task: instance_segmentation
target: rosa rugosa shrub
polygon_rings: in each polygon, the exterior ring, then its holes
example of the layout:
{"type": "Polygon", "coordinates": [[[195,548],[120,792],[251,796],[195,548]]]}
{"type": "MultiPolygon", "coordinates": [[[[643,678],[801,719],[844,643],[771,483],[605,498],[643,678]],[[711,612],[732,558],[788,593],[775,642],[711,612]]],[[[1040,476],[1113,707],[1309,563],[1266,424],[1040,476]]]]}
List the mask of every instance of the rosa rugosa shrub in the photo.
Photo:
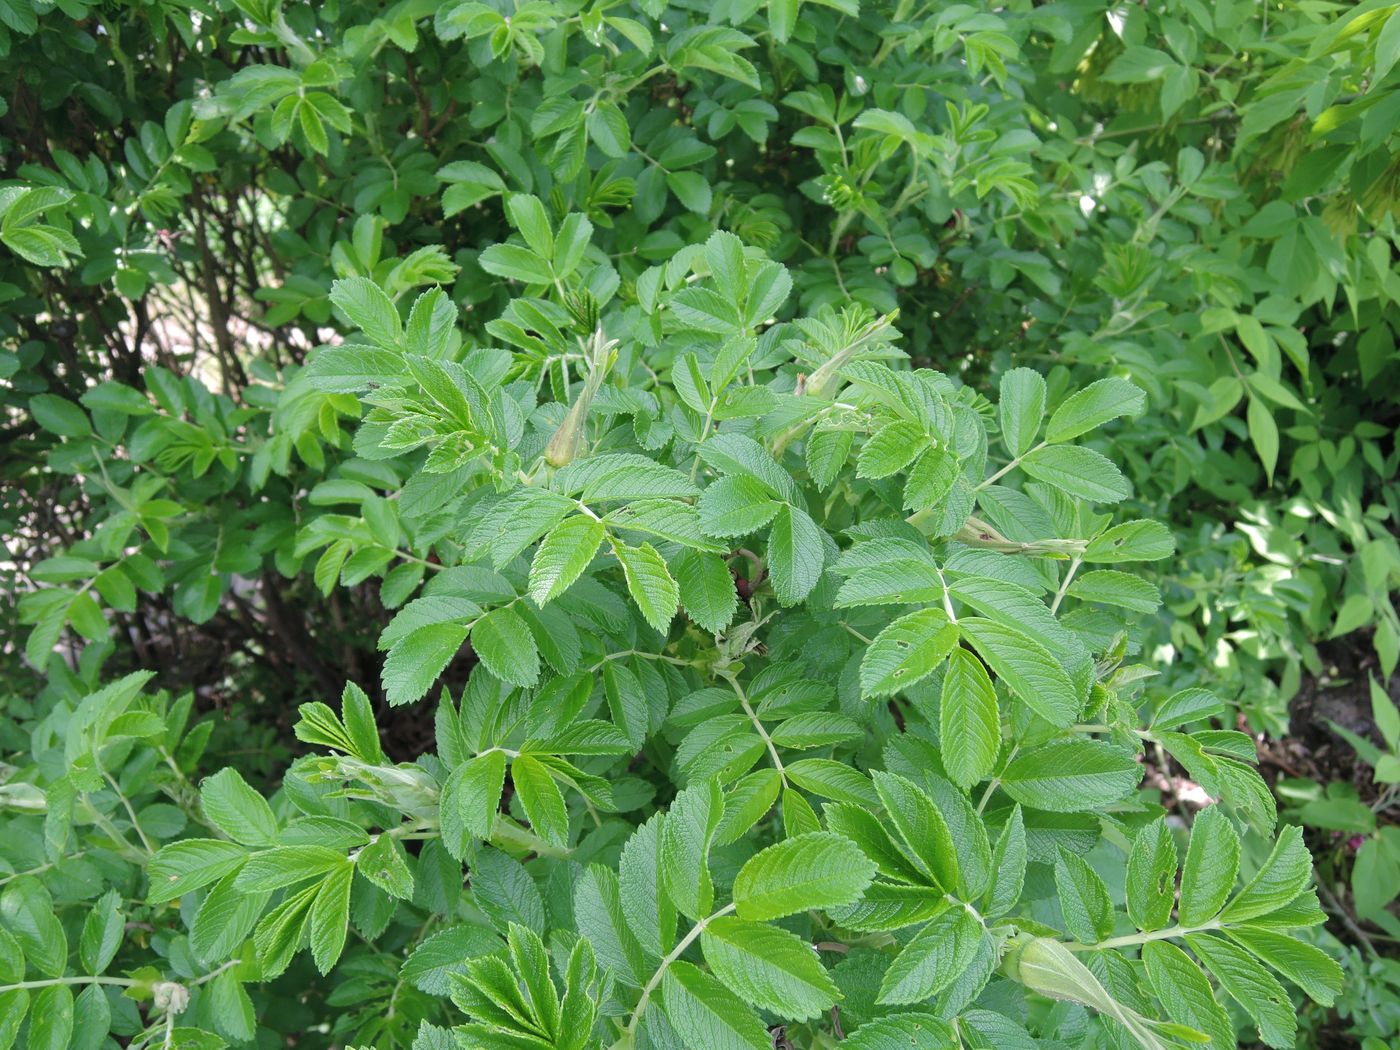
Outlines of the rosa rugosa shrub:
{"type": "Polygon", "coordinates": [[[1393,672],[1400,655],[1395,428],[1397,7],[1170,1],[1155,5],[613,0],[173,4],[0,0],[0,586],[0,1048],[447,1047],[666,1050],[1307,1045],[1329,1025],[1382,1041],[1400,1030],[1373,937],[1399,937],[1394,708],[1376,684],[1372,736],[1342,727],[1375,774],[1324,786],[1259,774],[1304,678],[1393,672]]]}
{"type": "MultiPolygon", "coordinates": [[[[1247,735],[1204,727],[1225,707],[1203,688],[1157,696],[1128,642],[1132,622],[1159,602],[1137,565],[1173,556],[1168,529],[1115,511],[1131,486],[1094,442],[1144,409],[1141,390],[1113,377],[1052,397],[1034,370],[1005,373],[994,400],[936,370],[909,367],[891,318],[857,306],[790,315],[787,269],[723,231],[638,275],[636,302],[619,301],[613,264],[591,244],[592,222],[522,192],[505,203],[515,234],[480,259],[519,293],[487,328],[503,346],[469,346],[442,290],[398,297],[364,276],[338,280],[330,296],[356,334],[315,350],[291,386],[360,405],[340,500],[354,512],[315,517],[296,539],[324,587],[374,575],[393,615],[379,636],[387,703],[419,703],[468,644],[476,660],[464,689],[436,696],[433,748],[409,762],[385,754],[368,694],[352,682],[336,705],[304,703],[294,731],[310,752],[292,763],[270,802],[231,767],[191,785],[201,734],[185,728],[190,707],[143,691],[150,674],[131,675],[55,709],[33,734],[32,776],[9,786],[35,809],[8,822],[29,860],[5,886],[8,1036],[29,1010],[28,1045],[111,1029],[144,1045],[216,1045],[256,1038],[258,987],[301,965],[331,976],[335,1037],[355,1045],[617,1047],[803,1046],[998,1045],[1083,1026],[1148,1047],[1235,1042],[1230,1002],[1272,1043],[1291,1044],[1296,1014],[1282,980],[1325,1002],[1338,990],[1336,964],[1286,932],[1322,920],[1299,828],[1279,828],[1247,735]],[[1184,834],[1139,787],[1148,748],[1176,757],[1217,800],[1184,834]],[[83,898],[84,878],[118,884],[87,909],[71,953],[62,897],[83,898]],[[144,954],[133,930],[155,929],[144,954]]],[[[104,452],[86,431],[64,442],[75,462],[104,452]]]]}

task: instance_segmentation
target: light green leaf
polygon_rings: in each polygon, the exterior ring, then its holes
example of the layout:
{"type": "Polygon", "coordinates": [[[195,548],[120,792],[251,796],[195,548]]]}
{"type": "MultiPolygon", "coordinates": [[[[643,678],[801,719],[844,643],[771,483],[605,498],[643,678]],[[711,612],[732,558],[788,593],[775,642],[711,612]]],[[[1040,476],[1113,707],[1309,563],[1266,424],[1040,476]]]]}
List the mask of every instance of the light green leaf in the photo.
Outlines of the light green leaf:
{"type": "Polygon", "coordinates": [[[1039,373],[1029,368],[1016,368],[1004,373],[1000,383],[999,417],[1004,444],[1013,457],[1021,456],[1032,447],[1044,415],[1046,402],[1046,383],[1039,373]]]}
{"type": "Polygon", "coordinates": [[[786,1018],[805,1020],[816,1017],[833,1005],[841,995],[809,944],[788,931],[770,925],[724,915],[709,923],[701,936],[701,947],[710,970],[733,991],[748,1003],[786,1018]]]}
{"type": "Polygon", "coordinates": [[[1136,415],[1142,412],[1145,405],[1145,395],[1139,388],[1127,380],[1110,377],[1095,382],[1067,398],[1053,414],[1047,427],[1046,441],[1056,443],[1071,440],[1098,427],[1111,420],[1126,415],[1136,415]]]}
{"type": "Polygon", "coordinates": [[[1063,445],[1045,447],[1027,454],[1021,462],[1022,469],[1031,476],[1055,487],[1071,496],[1094,502],[1116,503],[1132,495],[1132,486],[1115,465],[1100,453],[1082,446],[1063,445]]]}
{"type": "Polygon", "coordinates": [[[742,867],[733,886],[733,898],[740,918],[759,920],[778,918],[810,909],[830,908],[854,902],[872,879],[876,867],[853,842],[842,836],[826,832],[813,832],[784,840],[759,852],[742,867]]]}
{"type": "Polygon", "coordinates": [[[767,1029],[757,1015],[716,978],[685,962],[676,962],[667,968],[661,984],[663,1009],[668,1020],[691,1050],[771,1050],[772,1041],[767,1029]]]}
{"type": "Polygon", "coordinates": [[[517,796],[533,831],[546,841],[561,848],[567,847],[569,826],[567,809],[560,788],[543,764],[531,756],[522,754],[515,758],[511,765],[511,775],[517,796]]]}
{"type": "Polygon", "coordinates": [[[1022,632],[996,621],[980,618],[963,618],[958,623],[961,633],[1004,683],[1029,707],[1043,718],[1057,726],[1068,726],[1078,717],[1082,702],[1064,669],[1045,647],[1022,632]]]}
{"type": "Polygon", "coordinates": [[[472,758],[456,767],[444,785],[439,803],[439,820],[443,843],[454,858],[462,859],[472,839],[487,839],[490,835],[502,796],[507,756],[501,751],[492,751],[472,758]]]}
{"type": "Polygon", "coordinates": [[[549,532],[541,543],[532,561],[529,577],[530,595],[537,605],[542,606],[562,594],[588,566],[603,541],[606,531],[601,521],[594,517],[578,514],[564,519],[549,532]]]}
{"type": "Polygon", "coordinates": [[[909,1004],[923,1001],[946,987],[971,964],[977,952],[984,927],[965,907],[953,906],[931,921],[901,950],[884,974],[878,994],[878,1002],[888,1004],[909,1004]]]}
{"type": "Polygon", "coordinates": [[[786,504],[778,512],[769,536],[768,565],[774,590],[783,605],[794,605],[806,598],[821,577],[825,559],[825,536],[805,510],[786,504]]]}
{"type": "Polygon", "coordinates": [[[1065,813],[1099,809],[1125,798],[1136,788],[1143,772],[1131,751],[1105,742],[1085,739],[1055,742],[1023,753],[1002,772],[1002,787],[1014,799],[1029,808],[1065,813]]]}
{"type": "Polygon", "coordinates": [[[613,550],[623,568],[629,593],[648,623],[662,634],[667,632],[679,606],[679,590],[663,559],[650,544],[644,543],[636,548],[614,541],[613,550]]]}
{"type": "Polygon", "coordinates": [[[272,844],[278,831],[278,824],[267,801],[249,786],[234,768],[226,768],[205,779],[200,786],[200,804],[205,815],[222,831],[235,841],[248,846],[266,846],[272,844]]]}
{"type": "Polygon", "coordinates": [[[1151,932],[1169,925],[1173,903],[1178,859],[1176,845],[1163,817],[1139,830],[1129,853],[1126,875],[1126,893],[1128,914],[1139,930],[1151,932]]]}
{"type": "Polygon", "coordinates": [[[959,630],[940,609],[925,608],[901,617],[883,629],[867,648],[862,658],[860,672],[862,697],[889,696],[912,686],[932,674],[958,644],[959,630]]]}
{"type": "Polygon", "coordinates": [[[944,677],[939,710],[939,734],[945,768],[950,778],[965,790],[980,781],[991,772],[1000,748],[1000,714],[994,687],[981,661],[971,653],[956,646],[949,655],[949,664],[944,677]]]}
{"type": "Polygon", "coordinates": [[[507,683],[525,687],[532,686],[538,679],[540,667],[538,649],[528,626],[522,617],[509,606],[503,606],[489,612],[477,622],[471,633],[472,645],[482,663],[494,676],[507,683]]]}

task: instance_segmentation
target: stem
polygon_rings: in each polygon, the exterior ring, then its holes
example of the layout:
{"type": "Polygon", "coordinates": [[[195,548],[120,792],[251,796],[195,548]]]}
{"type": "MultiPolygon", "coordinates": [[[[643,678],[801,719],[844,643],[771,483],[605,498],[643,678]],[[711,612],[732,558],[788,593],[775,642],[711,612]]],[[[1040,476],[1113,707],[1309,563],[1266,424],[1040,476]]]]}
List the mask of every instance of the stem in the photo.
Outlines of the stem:
{"type": "Polygon", "coordinates": [[[699,920],[671,951],[663,959],[643,989],[637,1005],[631,1015],[625,1030],[628,1035],[634,1033],[651,995],[659,984],[669,966],[679,958],[685,951],[700,935],[711,921],[734,911],[735,905],[730,903],[706,918],[699,920]]]}
{"type": "Polygon", "coordinates": [[[1052,615],[1056,613],[1081,563],[1080,555],[1075,555],[1072,559],[1062,582],[1057,591],[1050,607],[1050,611],[1052,615]]]}
{"type": "Polygon", "coordinates": [[[1184,937],[1188,934],[1220,929],[1222,925],[1219,921],[1212,921],[1201,925],[1188,927],[1180,925],[1146,933],[1140,933],[1112,938],[1092,944],[1084,944],[1076,942],[1066,942],[1062,945],[1067,949],[1074,952],[1093,951],[1138,945],[1153,941],[1184,937]]]}
{"type": "Polygon", "coordinates": [[[147,853],[154,855],[156,850],[140,825],[133,807],[115,779],[107,770],[101,769],[102,774],[124,807],[138,837],[147,853]]]}
{"type": "Polygon", "coordinates": [[[760,719],[750,705],[744,692],[735,677],[724,676],[736,693],[743,709],[765,744],[775,768],[779,773],[785,787],[787,786],[787,778],[784,766],[776,748],[760,719]]]}

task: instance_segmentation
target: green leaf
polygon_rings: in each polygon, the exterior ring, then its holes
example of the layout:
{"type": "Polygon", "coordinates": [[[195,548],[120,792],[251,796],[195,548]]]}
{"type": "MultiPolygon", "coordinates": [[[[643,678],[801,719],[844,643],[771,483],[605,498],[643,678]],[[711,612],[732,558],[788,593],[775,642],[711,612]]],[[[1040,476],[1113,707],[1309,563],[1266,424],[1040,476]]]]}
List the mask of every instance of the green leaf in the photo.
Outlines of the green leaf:
{"type": "Polygon", "coordinates": [[[1240,856],[1240,838],[1220,807],[1213,806],[1200,811],[1194,820],[1183,866],[1178,912],[1181,923],[1191,926],[1201,925],[1217,915],[1234,887],[1240,856]]]}
{"type": "Polygon", "coordinates": [[[1114,563],[1159,560],[1170,556],[1175,551],[1175,542],[1170,530],[1159,521],[1137,520],[1122,523],[1111,528],[1089,542],[1082,559],[1090,563],[1114,563]]]}
{"type": "Polygon", "coordinates": [[[1186,936],[1186,942],[1196,956],[1216,978],[1220,984],[1254,1021],[1264,1042],[1274,1048],[1291,1048],[1296,1043],[1297,1020],[1292,1002],[1282,985],[1244,950],[1221,937],[1198,934],[1186,936]]]}
{"type": "Polygon", "coordinates": [[[737,610],[738,598],[735,581],[723,559],[713,554],[698,551],[688,550],[682,552],[672,564],[679,591],[680,602],[692,621],[712,634],[719,634],[730,624],[737,610]]]}
{"type": "Polygon", "coordinates": [[[74,997],[71,988],[62,985],[41,988],[34,994],[27,1044],[28,1050],[69,1050],[74,1024],[74,997]]]}
{"type": "Polygon", "coordinates": [[[509,606],[503,606],[489,612],[477,622],[471,633],[472,645],[482,663],[495,677],[509,684],[526,687],[533,686],[538,679],[540,669],[538,649],[527,624],[522,617],[509,606]]]}
{"type": "MultiPolygon", "coordinates": [[[[424,695],[460,650],[470,630],[466,624],[446,622],[426,625],[413,631],[392,647],[384,663],[382,674],[387,700],[393,706],[414,702],[424,695]]],[[[480,651],[475,636],[472,644],[480,651]]],[[[481,626],[478,622],[477,633],[481,626]]]]}
{"type": "Polygon", "coordinates": [[[910,420],[896,420],[884,425],[867,439],[860,452],[857,463],[857,476],[872,479],[886,478],[902,470],[923,452],[929,442],[922,427],[910,420]]]}
{"type": "Polygon", "coordinates": [[[709,848],[723,814],[725,803],[718,781],[711,780],[687,788],[677,794],[662,826],[660,848],[660,867],[663,886],[679,912],[695,920],[706,917],[714,906],[714,887],[709,871],[709,848]]]}
{"type": "Polygon", "coordinates": [[[807,597],[821,577],[825,560],[825,537],[822,531],[805,511],[795,506],[785,505],[778,512],[769,536],[768,565],[774,590],[783,606],[795,605],[807,597]]]}
{"type": "Polygon", "coordinates": [[[754,922],[731,916],[723,916],[709,922],[701,936],[701,946],[710,971],[746,1002],[784,1017],[799,1020],[815,1018],[834,1005],[840,996],[835,984],[823,967],[809,944],[788,931],[763,923],[754,922]]]}
{"type": "Polygon", "coordinates": [[[489,247],[477,258],[480,266],[489,273],[529,285],[550,284],[554,279],[554,273],[548,261],[529,249],[517,245],[497,244],[489,247]]]}
{"type": "Polygon", "coordinates": [[[100,975],[105,971],[121,944],[125,928],[125,916],[120,907],[123,898],[115,889],[111,889],[93,904],[84,921],[79,943],[79,956],[84,972],[91,975],[100,975]]]}
{"type": "Polygon", "coordinates": [[[1205,975],[1187,955],[1174,945],[1159,940],[1143,944],[1142,957],[1152,989],[1172,1019],[1209,1036],[1213,1050],[1229,1050],[1237,1045],[1234,1035],[1234,1027],[1225,1011],[1217,1001],[1205,975]]]}
{"type": "Polygon", "coordinates": [[[876,867],[853,842],[842,836],[826,832],[813,832],[787,839],[761,851],[744,864],[736,877],[733,889],[733,897],[739,917],[754,920],[774,919],[810,909],[830,908],[854,902],[872,879],[876,867]]]}
{"type": "Polygon", "coordinates": [[[1039,373],[1029,368],[1015,368],[1004,374],[1000,383],[999,417],[1004,444],[1013,457],[1022,456],[1033,446],[1045,412],[1046,398],[1046,383],[1039,373]]]}
{"type": "Polygon", "coordinates": [[[980,660],[964,649],[956,646],[949,655],[949,664],[943,680],[939,712],[939,734],[945,769],[952,780],[965,790],[983,779],[991,772],[1000,749],[1000,716],[995,689],[980,660]]]}
{"type": "Polygon", "coordinates": [[[1082,702],[1073,684],[1063,668],[1045,647],[1021,631],[992,620],[980,618],[963,618],[957,622],[961,633],[1003,682],[1030,708],[1053,725],[1068,726],[1078,717],[1082,702]]]}
{"type": "Polygon", "coordinates": [[[521,235],[531,250],[543,258],[551,258],[554,251],[554,238],[546,209],[537,196],[524,193],[515,193],[508,197],[506,203],[506,214],[511,224],[521,235]]]}
{"type": "Polygon", "coordinates": [[[993,881],[987,892],[986,915],[993,917],[1005,914],[1019,901],[1023,887],[1028,857],[1028,848],[1021,808],[1018,804],[1013,810],[994,849],[992,861],[993,881]]]}
{"type": "Polygon", "coordinates": [[[984,927],[966,908],[954,905],[930,922],[900,951],[883,975],[877,1002],[889,1004],[907,1004],[921,1002],[945,988],[970,966],[976,956],[984,927]]]}
{"type": "Polygon", "coordinates": [[[332,871],[322,883],[309,912],[309,940],[314,963],[323,975],[329,973],[342,953],[347,933],[350,914],[350,897],[355,866],[347,863],[332,871]]]}
{"type": "Polygon", "coordinates": [[[1069,740],[1048,744],[1020,754],[1002,773],[1002,787],[1014,799],[1029,808],[1066,813],[1103,808],[1128,796],[1136,788],[1143,771],[1131,751],[1102,741],[1086,740],[1069,740]]]}
{"type": "Polygon", "coordinates": [[[402,900],[410,900],[413,895],[414,879],[408,867],[404,849],[397,839],[382,833],[357,855],[356,864],[358,872],[390,896],[402,900]]]}
{"type": "Polygon", "coordinates": [[[1249,435],[1264,468],[1268,482],[1272,484],[1279,453],[1280,442],[1278,428],[1272,413],[1263,400],[1250,395],[1246,413],[1249,435]]]}
{"type": "Polygon", "coordinates": [[[1110,377],[1100,380],[1071,395],[1054,412],[1047,427],[1046,441],[1056,443],[1071,440],[1121,416],[1141,414],[1145,405],[1145,395],[1138,387],[1124,379],[1110,377]]]}
{"type": "Polygon", "coordinates": [[[1098,570],[1086,573],[1075,579],[1067,590],[1067,594],[1081,600],[1111,605],[1144,614],[1154,613],[1161,605],[1161,597],[1156,587],[1141,577],[1113,570],[1098,570]]]}
{"type": "Polygon", "coordinates": [[[278,829],[278,824],[267,801],[249,786],[235,769],[226,768],[203,781],[200,787],[200,804],[205,815],[222,831],[235,841],[248,846],[267,846],[274,842],[278,829]]]}
{"type": "Polygon", "coordinates": [[[899,775],[880,770],[873,770],[872,778],[887,819],[903,841],[915,863],[926,879],[951,893],[958,887],[959,871],[958,853],[948,825],[942,813],[927,793],[911,781],[899,775]]]}
{"type": "Polygon", "coordinates": [[[507,756],[501,751],[491,751],[464,762],[453,771],[444,785],[439,804],[439,819],[443,843],[454,858],[462,860],[472,840],[489,838],[499,807],[503,790],[507,756]]]}
{"type": "Polygon", "coordinates": [[[1302,827],[1291,825],[1283,828],[1269,856],[1252,879],[1226,907],[1221,915],[1222,922],[1236,923],[1267,914],[1292,901],[1308,884],[1312,875],[1312,859],[1303,841],[1302,827]]]}
{"type": "Polygon", "coordinates": [[[801,0],[768,0],[767,6],[770,31],[774,39],[780,43],[787,43],[796,25],[801,5],[801,0]]]}
{"type": "Polygon", "coordinates": [[[959,630],[941,610],[927,608],[903,616],[884,628],[867,648],[861,660],[860,675],[862,696],[869,697],[889,696],[911,687],[933,673],[958,644],[959,630]]]}
{"type": "Polygon", "coordinates": [[[355,276],[334,281],[329,298],[374,344],[385,349],[397,349],[401,348],[402,324],[394,304],[379,286],[366,277],[355,276]]]}
{"type": "Polygon", "coordinates": [[[1250,927],[1238,927],[1225,929],[1227,936],[1303,990],[1313,1000],[1325,1006],[1331,1006],[1343,989],[1344,979],[1342,968],[1329,956],[1320,949],[1299,939],[1294,935],[1250,927]]]}
{"type": "Polygon", "coordinates": [[[712,190],[710,184],[701,173],[686,171],[668,173],[665,178],[668,187],[684,207],[703,216],[709,213],[712,201],[712,190]]]}
{"type": "Polygon", "coordinates": [[[29,410],[36,423],[45,430],[62,437],[77,438],[85,437],[92,432],[87,415],[80,406],[57,395],[44,393],[32,397],[29,402],[29,410]]]}
{"type": "Polygon", "coordinates": [[[1171,919],[1178,860],[1177,847],[1164,818],[1160,818],[1138,830],[1129,853],[1126,874],[1126,894],[1128,914],[1138,929],[1150,932],[1167,926],[1171,919]]]}
{"type": "Polygon", "coordinates": [[[767,1029],[757,1015],[716,978],[685,962],[674,962],[666,969],[661,985],[662,1004],[666,1017],[688,1047],[697,1050],[770,1050],[772,1042],[767,1029]]]}
{"type": "Polygon", "coordinates": [[[1021,461],[1021,468],[1031,476],[1053,486],[1071,496],[1093,502],[1116,503],[1132,495],[1132,486],[1113,463],[1101,454],[1087,447],[1066,445],[1044,447],[1028,453],[1021,461]]]}
{"type": "Polygon", "coordinates": [[[650,544],[644,543],[636,548],[615,541],[613,549],[624,571],[628,591],[647,623],[663,634],[667,632],[679,606],[679,590],[664,561],[650,544]]]}
{"type": "Polygon", "coordinates": [[[761,482],[747,476],[732,476],[719,479],[705,489],[698,503],[702,529],[706,535],[722,538],[745,536],[757,531],[773,520],[782,506],[761,482]]]}
{"type": "Polygon", "coordinates": [[[574,582],[593,559],[604,539],[606,531],[601,521],[594,517],[581,514],[565,518],[549,532],[541,543],[532,561],[529,577],[529,594],[536,604],[542,606],[560,595],[574,582]]]}
{"type": "Polygon", "coordinates": [[[191,839],[170,844],[162,848],[147,866],[148,883],[147,904],[157,904],[176,899],[186,893],[209,884],[240,868],[248,855],[244,849],[232,843],[206,839],[191,839]]]}
{"type": "Polygon", "coordinates": [[[958,1038],[946,1022],[930,1014],[918,1012],[906,1012],[863,1023],[841,1043],[843,1050],[947,1050],[958,1045],[958,1038]]]}
{"type": "Polygon", "coordinates": [[[1067,931],[1082,943],[1094,944],[1104,939],[1113,931],[1113,908],[1108,889],[1101,878],[1082,857],[1060,848],[1055,859],[1054,875],[1059,903],[1067,931]]]}
{"type": "Polygon", "coordinates": [[[531,756],[522,754],[515,758],[511,765],[511,775],[517,796],[533,831],[546,841],[560,848],[567,847],[569,826],[567,808],[558,785],[543,764],[531,756]]]}

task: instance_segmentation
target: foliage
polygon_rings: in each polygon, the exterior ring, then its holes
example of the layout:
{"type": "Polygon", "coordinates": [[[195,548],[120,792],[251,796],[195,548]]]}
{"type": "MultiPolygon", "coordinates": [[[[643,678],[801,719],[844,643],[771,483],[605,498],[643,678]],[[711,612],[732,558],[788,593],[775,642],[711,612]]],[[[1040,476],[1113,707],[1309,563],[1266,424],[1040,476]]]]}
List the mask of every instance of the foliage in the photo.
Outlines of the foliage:
{"type": "MultiPolygon", "coordinates": [[[[1375,1040],[1394,1035],[1385,960],[1346,953],[1366,992],[1299,932],[1323,922],[1302,827],[1365,836],[1322,862],[1364,921],[1393,935],[1400,848],[1384,819],[1394,788],[1369,799],[1336,785],[1283,784],[1283,824],[1246,729],[1280,734],[1301,676],[1323,672],[1325,640],[1362,633],[1383,680],[1400,658],[1395,607],[1395,142],[1400,24],[1395,5],[1007,4],[771,0],[294,5],[262,0],[157,5],[1,0],[0,321],[8,591],[0,893],[0,1047],[269,1045],[607,1048],[1135,1046],[1306,1044],[1320,1003],[1375,1040]],[[1211,800],[1187,826],[1142,776],[1171,761],[1211,800]]],[[[1376,687],[1377,743],[1348,737],[1383,786],[1396,779],[1396,710],[1376,687]]]]}

